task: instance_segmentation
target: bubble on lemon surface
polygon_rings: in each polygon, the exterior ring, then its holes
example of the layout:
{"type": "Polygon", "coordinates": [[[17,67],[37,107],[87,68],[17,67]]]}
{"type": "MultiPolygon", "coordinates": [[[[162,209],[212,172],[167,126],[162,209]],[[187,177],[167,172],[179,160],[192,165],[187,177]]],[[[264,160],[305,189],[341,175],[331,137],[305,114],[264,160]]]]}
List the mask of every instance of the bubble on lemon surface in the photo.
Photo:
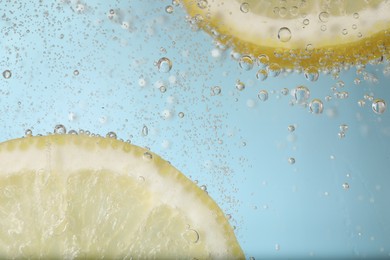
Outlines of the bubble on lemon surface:
{"type": "Polygon", "coordinates": [[[12,74],[13,73],[9,70],[5,70],[4,72],[3,70],[3,76],[6,80],[7,79],[11,78],[12,74]]]}
{"type": "Polygon", "coordinates": [[[252,58],[248,55],[246,55],[242,56],[239,60],[239,64],[240,68],[246,71],[248,71],[252,69],[253,67],[253,63],[254,63],[252,58]]]}
{"type": "Polygon", "coordinates": [[[290,29],[287,27],[283,27],[279,29],[278,34],[278,39],[282,42],[287,42],[291,39],[292,35],[290,29]]]}
{"type": "Polygon", "coordinates": [[[240,7],[240,11],[243,13],[248,13],[249,11],[249,4],[245,2],[241,4],[240,7]]]}
{"type": "Polygon", "coordinates": [[[257,64],[259,67],[266,68],[269,63],[269,58],[266,54],[262,54],[258,56],[257,60],[257,64]]]}
{"type": "Polygon", "coordinates": [[[268,75],[268,71],[264,69],[260,69],[256,74],[256,78],[259,80],[264,81],[266,78],[267,80],[268,75]]]}
{"type": "Polygon", "coordinates": [[[200,237],[198,233],[195,229],[187,229],[182,235],[185,240],[190,243],[197,243],[199,241],[200,237]]]}
{"type": "Polygon", "coordinates": [[[144,152],[143,157],[143,158],[147,160],[151,160],[153,157],[153,155],[149,152],[144,152]]]}
{"type": "Polygon", "coordinates": [[[236,83],[236,89],[240,91],[244,90],[245,88],[245,84],[242,82],[238,80],[236,83]]]}
{"type": "Polygon", "coordinates": [[[304,72],[304,75],[306,79],[312,82],[317,81],[319,76],[319,73],[317,68],[313,66],[309,66],[311,67],[306,68],[304,72]]]}
{"type": "Polygon", "coordinates": [[[327,12],[321,12],[319,15],[319,20],[324,23],[327,23],[329,20],[329,13],[327,12]]]}
{"type": "Polygon", "coordinates": [[[377,114],[383,114],[386,110],[386,102],[382,99],[375,99],[374,101],[373,99],[372,106],[372,110],[377,114]]]}
{"type": "Polygon", "coordinates": [[[27,129],[25,132],[25,136],[28,137],[32,136],[32,130],[31,129],[27,129]]]}
{"type": "Polygon", "coordinates": [[[166,57],[162,57],[157,63],[158,70],[161,72],[165,73],[169,72],[172,68],[172,63],[170,59],[166,57]]]}
{"type": "Polygon", "coordinates": [[[207,0],[197,0],[197,5],[200,9],[204,9],[207,8],[208,2],[207,0]]]}
{"type": "Polygon", "coordinates": [[[294,94],[295,102],[298,104],[303,104],[307,102],[307,101],[310,97],[310,91],[307,87],[303,86],[299,86],[295,88],[294,94]]]}
{"type": "Polygon", "coordinates": [[[54,130],[54,134],[66,134],[66,129],[64,125],[60,124],[59,124],[55,126],[54,130]]]}
{"type": "Polygon", "coordinates": [[[107,138],[117,139],[117,134],[116,133],[111,131],[112,132],[108,132],[106,135],[107,138]]]}
{"type": "Polygon", "coordinates": [[[274,77],[280,76],[279,75],[281,71],[281,68],[279,64],[275,63],[273,63],[267,66],[268,75],[270,75],[274,77]]]}
{"type": "Polygon", "coordinates": [[[265,90],[260,90],[258,94],[258,98],[262,101],[264,101],[268,100],[268,92],[265,90]]]}
{"type": "Polygon", "coordinates": [[[316,114],[321,114],[323,111],[323,104],[321,100],[319,99],[313,99],[310,103],[309,107],[311,112],[311,113],[316,114]]]}

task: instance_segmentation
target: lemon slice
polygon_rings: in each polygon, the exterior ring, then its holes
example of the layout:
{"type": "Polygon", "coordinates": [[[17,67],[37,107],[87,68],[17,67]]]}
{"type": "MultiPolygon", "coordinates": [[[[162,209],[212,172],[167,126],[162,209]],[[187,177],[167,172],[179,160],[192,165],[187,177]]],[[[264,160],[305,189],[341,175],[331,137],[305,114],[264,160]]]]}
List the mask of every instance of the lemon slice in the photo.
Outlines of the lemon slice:
{"type": "Polygon", "coordinates": [[[259,56],[269,64],[276,63],[282,68],[307,68],[311,66],[320,69],[360,64],[389,55],[390,45],[390,1],[371,0],[243,0],[182,0],[184,6],[191,17],[190,21],[215,37],[217,41],[225,45],[233,47],[237,52],[258,58],[259,56]]]}
{"type": "Polygon", "coordinates": [[[0,144],[0,258],[73,258],[96,257],[138,259],[166,258],[197,259],[243,259],[244,255],[226,218],[215,202],[202,190],[167,162],[151,152],[142,148],[110,138],[95,137],[76,135],[51,135],[43,137],[30,137],[13,140],[0,144]]]}

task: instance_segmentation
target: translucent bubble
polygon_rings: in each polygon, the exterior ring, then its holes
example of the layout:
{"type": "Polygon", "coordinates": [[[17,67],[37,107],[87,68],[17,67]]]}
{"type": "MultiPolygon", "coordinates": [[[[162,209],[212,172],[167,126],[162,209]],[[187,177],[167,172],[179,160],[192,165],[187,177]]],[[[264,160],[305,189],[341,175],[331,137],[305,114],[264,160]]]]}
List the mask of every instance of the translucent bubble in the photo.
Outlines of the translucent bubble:
{"type": "Polygon", "coordinates": [[[240,9],[242,13],[248,13],[249,11],[249,4],[245,2],[240,5],[240,9]]]}
{"type": "Polygon", "coordinates": [[[309,25],[310,21],[309,19],[304,19],[303,22],[304,25],[309,25]]]}
{"type": "Polygon", "coordinates": [[[258,98],[262,101],[264,101],[268,100],[268,92],[265,90],[260,90],[258,94],[258,98]]]}
{"type": "Polygon", "coordinates": [[[166,87],[162,85],[162,86],[159,87],[159,89],[161,93],[165,93],[167,89],[166,87]]]}
{"type": "Polygon", "coordinates": [[[375,99],[374,101],[373,99],[372,106],[372,110],[377,114],[383,114],[385,112],[386,108],[386,104],[384,100],[382,99],[375,99]]]}
{"type": "Polygon", "coordinates": [[[290,29],[286,27],[283,27],[279,29],[278,34],[278,39],[282,42],[287,42],[291,39],[292,35],[290,29]]]}
{"type": "Polygon", "coordinates": [[[284,88],[281,90],[281,94],[283,95],[287,95],[289,93],[289,89],[288,88],[284,88]]]}
{"type": "Polygon", "coordinates": [[[221,87],[219,86],[215,86],[211,88],[211,95],[217,95],[221,94],[221,87]]]}
{"type": "Polygon", "coordinates": [[[359,107],[364,107],[366,102],[363,100],[359,100],[358,103],[359,107]]]}
{"type": "Polygon", "coordinates": [[[166,5],[165,11],[170,14],[173,13],[174,9],[173,6],[169,5],[167,7],[166,5]]]}
{"type": "Polygon", "coordinates": [[[200,187],[203,191],[207,191],[207,186],[205,185],[201,185],[200,187]]]}
{"type": "Polygon", "coordinates": [[[345,132],[349,129],[349,126],[346,124],[341,124],[339,127],[340,131],[345,132]]]}
{"type": "Polygon", "coordinates": [[[239,64],[240,68],[246,71],[248,71],[252,69],[253,67],[253,62],[252,58],[248,55],[243,55],[239,60],[239,64]]]}
{"type": "Polygon", "coordinates": [[[288,128],[287,128],[289,132],[294,132],[295,130],[295,126],[293,125],[289,125],[288,128]]]}
{"type": "Polygon", "coordinates": [[[240,91],[244,90],[245,88],[245,84],[242,82],[238,80],[236,83],[236,89],[240,91]]]}
{"type": "Polygon", "coordinates": [[[143,158],[149,160],[151,160],[153,157],[151,153],[150,152],[146,152],[143,154],[143,158]]]}
{"type": "Polygon", "coordinates": [[[9,79],[12,75],[12,72],[10,70],[7,70],[3,71],[3,76],[5,79],[9,79]]]}
{"type": "Polygon", "coordinates": [[[358,19],[359,18],[359,14],[358,13],[354,13],[353,16],[353,18],[358,19]]]}
{"type": "Polygon", "coordinates": [[[348,34],[348,30],[347,29],[343,29],[342,32],[343,35],[347,35],[348,34]]]}
{"type": "Polygon", "coordinates": [[[292,6],[290,9],[290,14],[293,16],[297,16],[299,13],[299,8],[296,6],[292,6]]]}
{"type": "Polygon", "coordinates": [[[338,135],[339,138],[342,139],[345,137],[345,132],[339,132],[338,135]]]}
{"type": "Polygon", "coordinates": [[[170,71],[172,67],[172,63],[171,60],[165,57],[164,57],[160,59],[159,60],[157,63],[158,70],[161,72],[166,73],[170,71]]]}
{"type": "Polygon", "coordinates": [[[277,63],[273,63],[271,64],[267,67],[268,75],[270,75],[274,77],[276,77],[280,74],[281,70],[281,68],[277,63]]]}
{"type": "Polygon", "coordinates": [[[184,113],[183,112],[179,112],[178,114],[179,118],[183,118],[184,117],[184,113]]]}
{"type": "Polygon", "coordinates": [[[32,136],[32,130],[31,129],[27,129],[25,132],[25,136],[28,137],[32,136]]]}
{"type": "Polygon", "coordinates": [[[323,111],[323,104],[321,100],[319,99],[314,99],[310,102],[310,106],[309,106],[311,113],[316,114],[321,114],[323,111]]]}
{"type": "Polygon", "coordinates": [[[107,138],[117,139],[117,137],[116,133],[111,131],[112,132],[108,132],[106,135],[107,138]]]}
{"type": "Polygon", "coordinates": [[[55,126],[54,130],[54,134],[66,134],[66,130],[65,126],[61,125],[63,124],[59,124],[55,126]]]}
{"type": "Polygon", "coordinates": [[[138,81],[139,86],[143,87],[147,85],[145,84],[147,84],[145,79],[144,78],[140,78],[138,81]]]}
{"type": "Polygon", "coordinates": [[[288,163],[291,164],[295,164],[295,158],[291,157],[289,158],[288,159],[288,163]]]}
{"type": "Polygon", "coordinates": [[[180,0],[172,0],[172,5],[177,6],[179,6],[180,2],[180,0]]]}
{"type": "Polygon", "coordinates": [[[310,97],[310,92],[308,88],[304,86],[299,86],[295,88],[295,90],[294,95],[296,103],[300,104],[304,104],[310,97]]]}
{"type": "Polygon", "coordinates": [[[182,235],[185,240],[190,243],[197,243],[199,240],[199,235],[197,231],[193,229],[187,229],[182,235]]]}
{"type": "Polygon", "coordinates": [[[67,133],[69,134],[72,135],[78,135],[77,131],[73,130],[71,130],[67,133]]]}
{"type": "Polygon", "coordinates": [[[269,63],[269,58],[266,54],[262,54],[258,56],[257,61],[258,66],[262,68],[266,68],[269,63]]]}
{"type": "Polygon", "coordinates": [[[327,26],[325,25],[321,25],[320,29],[322,30],[320,31],[326,31],[327,30],[327,26]]]}
{"type": "Polygon", "coordinates": [[[319,20],[324,23],[328,22],[329,18],[329,13],[325,12],[321,12],[319,15],[319,20]]]}
{"type": "Polygon", "coordinates": [[[149,131],[147,126],[145,124],[142,129],[141,133],[143,136],[147,136],[149,131]]]}
{"type": "Polygon", "coordinates": [[[319,73],[317,68],[313,66],[309,66],[311,67],[306,68],[304,72],[304,75],[306,79],[312,82],[317,81],[319,76],[319,73]]]}
{"type": "Polygon", "coordinates": [[[350,186],[349,185],[348,183],[343,183],[342,186],[344,190],[348,190],[350,186]]]}
{"type": "Polygon", "coordinates": [[[275,250],[278,251],[280,250],[280,245],[279,244],[275,244],[275,250]]]}
{"type": "Polygon", "coordinates": [[[268,75],[268,71],[264,69],[260,69],[256,74],[256,78],[262,81],[265,81],[263,80],[267,79],[268,75]]]}
{"type": "Polygon", "coordinates": [[[79,71],[78,70],[74,70],[73,74],[74,76],[78,76],[79,75],[79,71]]]}
{"type": "Polygon", "coordinates": [[[206,0],[198,0],[197,2],[197,6],[201,9],[205,9],[207,7],[208,3],[208,1],[206,0]]]}

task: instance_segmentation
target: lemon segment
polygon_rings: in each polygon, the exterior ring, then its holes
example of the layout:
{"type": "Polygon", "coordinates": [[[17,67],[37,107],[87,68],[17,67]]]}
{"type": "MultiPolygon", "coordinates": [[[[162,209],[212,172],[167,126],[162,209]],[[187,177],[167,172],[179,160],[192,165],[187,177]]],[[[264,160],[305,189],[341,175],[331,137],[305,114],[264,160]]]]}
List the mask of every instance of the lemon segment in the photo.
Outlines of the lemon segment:
{"type": "Polygon", "coordinates": [[[243,253],[235,237],[233,230],[219,207],[208,195],[167,162],[148,150],[113,139],[75,135],[53,135],[44,137],[31,137],[13,140],[0,144],[0,257],[5,258],[15,257],[40,258],[54,257],[59,258],[101,257],[142,259],[146,258],[209,259],[219,258],[230,259],[244,259],[243,253]]]}
{"type": "Polygon", "coordinates": [[[337,67],[367,62],[380,57],[389,55],[390,37],[390,2],[377,0],[370,1],[360,0],[327,0],[312,1],[248,0],[244,1],[232,0],[183,0],[183,4],[195,24],[213,36],[219,42],[225,45],[233,47],[239,53],[249,55],[255,58],[261,55],[268,55],[270,63],[276,63],[283,68],[305,68],[312,66],[323,69],[332,66],[337,67]]]}

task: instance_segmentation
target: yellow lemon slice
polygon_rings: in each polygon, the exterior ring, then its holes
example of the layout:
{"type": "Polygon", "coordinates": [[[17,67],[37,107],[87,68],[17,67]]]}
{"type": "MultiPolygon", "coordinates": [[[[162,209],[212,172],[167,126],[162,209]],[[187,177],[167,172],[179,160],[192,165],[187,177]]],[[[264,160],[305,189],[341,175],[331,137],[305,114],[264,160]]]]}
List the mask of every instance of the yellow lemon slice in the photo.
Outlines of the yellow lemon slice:
{"type": "Polygon", "coordinates": [[[93,258],[98,257],[136,259],[175,259],[243,259],[244,255],[224,214],[214,201],[202,190],[167,162],[148,150],[111,138],[93,137],[82,135],[49,135],[16,139],[0,144],[0,258],[93,258]]]}
{"type": "Polygon", "coordinates": [[[225,45],[233,47],[238,53],[250,55],[255,59],[259,57],[260,63],[276,64],[282,68],[305,68],[312,67],[320,69],[360,64],[389,55],[390,49],[390,1],[372,0],[368,1],[364,0],[182,0],[184,6],[191,17],[191,22],[214,36],[217,41],[225,45]]]}

